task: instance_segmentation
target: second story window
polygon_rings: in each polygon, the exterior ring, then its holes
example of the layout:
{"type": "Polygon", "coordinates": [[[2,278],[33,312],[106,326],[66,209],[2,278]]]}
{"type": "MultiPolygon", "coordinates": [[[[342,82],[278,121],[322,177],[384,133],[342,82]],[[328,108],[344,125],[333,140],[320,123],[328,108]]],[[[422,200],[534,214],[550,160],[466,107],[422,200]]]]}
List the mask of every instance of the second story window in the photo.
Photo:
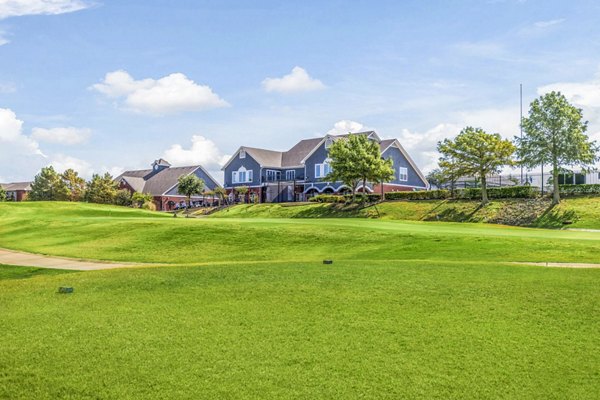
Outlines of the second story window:
{"type": "Polygon", "coordinates": [[[295,180],[295,170],[287,170],[286,173],[286,180],[290,181],[295,180]]]}
{"type": "Polygon", "coordinates": [[[239,158],[242,159],[246,158],[246,151],[243,149],[241,149],[239,153],[239,158]]]}
{"type": "Polygon", "coordinates": [[[330,173],[332,172],[332,168],[328,162],[326,162],[319,164],[315,164],[315,178],[322,178],[326,176],[330,173]]]}
{"type": "Polygon", "coordinates": [[[408,181],[408,169],[405,167],[399,167],[399,171],[398,178],[399,181],[408,181]]]}
{"type": "Polygon", "coordinates": [[[274,182],[280,180],[281,174],[281,172],[280,171],[272,170],[266,170],[266,180],[269,182],[274,182]]]}
{"type": "Polygon", "coordinates": [[[240,170],[232,172],[232,182],[233,184],[240,183],[249,183],[253,181],[253,171],[251,170],[246,170],[242,168],[240,170]]]}

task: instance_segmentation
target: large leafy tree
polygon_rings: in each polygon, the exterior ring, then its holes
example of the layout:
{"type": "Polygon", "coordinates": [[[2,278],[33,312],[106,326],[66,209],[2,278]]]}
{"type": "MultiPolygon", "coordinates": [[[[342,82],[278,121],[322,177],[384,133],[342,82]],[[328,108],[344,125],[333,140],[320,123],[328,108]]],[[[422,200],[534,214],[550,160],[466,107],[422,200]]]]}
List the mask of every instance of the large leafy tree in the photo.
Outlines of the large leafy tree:
{"type": "Polygon", "coordinates": [[[191,196],[201,194],[205,186],[204,181],[193,174],[183,175],[178,178],[178,192],[186,196],[188,200],[188,208],[191,207],[191,196]]]}
{"type": "Polygon", "coordinates": [[[469,175],[477,177],[481,182],[482,204],[487,204],[488,200],[487,189],[487,176],[494,173],[499,173],[505,165],[514,165],[513,156],[516,147],[508,140],[502,139],[499,134],[488,134],[482,128],[465,127],[454,140],[446,139],[438,143],[437,148],[441,155],[439,166],[455,176],[469,175]]]}
{"type": "Polygon", "coordinates": [[[34,201],[63,201],[68,200],[70,194],[69,189],[58,173],[54,169],[51,165],[42,169],[36,176],[31,186],[31,191],[28,196],[28,199],[34,201]]]}
{"type": "Polygon", "coordinates": [[[113,204],[115,201],[118,189],[118,183],[114,181],[112,176],[108,173],[103,174],[105,175],[94,174],[87,185],[87,190],[85,191],[84,200],[92,203],[109,204],[113,204]]]}
{"type": "Polygon", "coordinates": [[[72,169],[67,169],[60,176],[62,180],[65,184],[69,191],[69,201],[79,201],[83,199],[84,194],[86,186],[86,183],[84,179],[80,177],[76,171],[72,169]]]}
{"type": "Polygon", "coordinates": [[[354,202],[357,185],[362,182],[365,191],[367,181],[376,184],[386,182],[392,180],[394,176],[394,171],[391,159],[383,159],[381,156],[379,143],[369,139],[364,135],[350,135],[344,138],[341,138],[333,142],[329,149],[329,154],[331,170],[324,179],[331,181],[340,181],[350,187],[352,192],[352,199],[354,202]]]}
{"type": "Polygon", "coordinates": [[[531,103],[528,117],[523,119],[522,124],[524,135],[522,139],[517,137],[518,157],[523,166],[530,168],[546,165],[552,166],[553,196],[553,204],[559,204],[560,198],[558,176],[563,168],[569,166],[578,166],[584,169],[588,168],[598,160],[598,147],[596,143],[591,141],[585,133],[587,129],[587,121],[583,121],[582,110],[571,105],[562,93],[553,91],[538,98],[531,103]]]}

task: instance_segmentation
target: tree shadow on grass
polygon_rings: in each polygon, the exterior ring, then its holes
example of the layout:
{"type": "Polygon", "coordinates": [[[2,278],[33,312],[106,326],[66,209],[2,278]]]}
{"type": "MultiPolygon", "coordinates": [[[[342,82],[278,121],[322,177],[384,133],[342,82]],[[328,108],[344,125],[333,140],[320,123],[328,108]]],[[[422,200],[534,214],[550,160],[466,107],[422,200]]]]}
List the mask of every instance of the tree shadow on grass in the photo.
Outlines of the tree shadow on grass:
{"type": "Polygon", "coordinates": [[[482,218],[475,215],[485,206],[483,204],[479,203],[473,210],[468,210],[460,209],[456,207],[448,208],[440,212],[435,212],[441,205],[441,204],[429,211],[428,214],[423,217],[422,220],[427,221],[439,221],[462,222],[480,222],[482,218]]]}
{"type": "Polygon", "coordinates": [[[558,209],[555,205],[551,205],[536,219],[534,226],[539,228],[560,229],[566,225],[570,225],[578,220],[578,216],[574,210],[564,210],[558,209]]]}

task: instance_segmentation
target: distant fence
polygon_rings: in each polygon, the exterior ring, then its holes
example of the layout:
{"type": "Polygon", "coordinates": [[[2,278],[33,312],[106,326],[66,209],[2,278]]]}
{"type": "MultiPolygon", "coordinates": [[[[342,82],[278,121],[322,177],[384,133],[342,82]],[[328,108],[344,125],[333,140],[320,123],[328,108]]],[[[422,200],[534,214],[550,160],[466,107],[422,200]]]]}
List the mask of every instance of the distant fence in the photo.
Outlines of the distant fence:
{"type": "MultiPolygon", "coordinates": [[[[502,175],[494,175],[486,177],[488,187],[504,187],[528,185],[540,188],[542,192],[551,191],[553,187],[552,182],[552,177],[551,173],[543,172],[528,173],[524,172],[521,180],[521,173],[502,175]]],[[[561,173],[558,178],[559,184],[600,184],[600,172],[591,172],[585,173],[578,172],[574,173],[561,173]]],[[[455,188],[477,188],[481,186],[480,180],[471,177],[463,177],[456,181],[455,188]]],[[[444,184],[441,188],[450,188],[450,184],[444,184]]]]}

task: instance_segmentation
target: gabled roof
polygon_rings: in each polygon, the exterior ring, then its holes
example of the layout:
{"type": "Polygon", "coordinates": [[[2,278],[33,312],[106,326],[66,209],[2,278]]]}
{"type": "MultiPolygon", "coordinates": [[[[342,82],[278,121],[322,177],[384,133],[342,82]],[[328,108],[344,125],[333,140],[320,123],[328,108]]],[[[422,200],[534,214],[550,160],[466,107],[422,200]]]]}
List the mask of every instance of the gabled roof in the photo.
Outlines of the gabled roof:
{"type": "Polygon", "coordinates": [[[401,144],[397,139],[391,139],[380,142],[380,146],[382,155],[389,147],[393,146],[397,147],[409,163],[417,173],[426,186],[430,184],[427,179],[423,174],[414,161],[406,151],[401,144]],[[387,146],[383,147],[383,142],[386,142],[387,146]]]}
{"type": "Polygon", "coordinates": [[[281,167],[282,161],[282,152],[263,149],[247,147],[242,147],[242,149],[246,151],[246,153],[251,155],[253,159],[257,162],[262,166],[267,167],[281,167]]]}
{"type": "Polygon", "coordinates": [[[6,191],[30,191],[31,189],[31,183],[33,182],[14,182],[12,183],[8,183],[0,184],[0,187],[6,191]]]}
{"type": "Polygon", "coordinates": [[[289,150],[283,154],[282,159],[282,167],[302,166],[302,162],[304,158],[320,144],[323,138],[315,138],[309,139],[302,140],[289,150]]]}
{"type": "Polygon", "coordinates": [[[150,169],[126,171],[117,177],[114,181],[125,181],[134,191],[142,193],[148,193],[154,196],[160,196],[177,186],[179,177],[191,174],[200,168],[216,185],[220,184],[205,170],[200,165],[195,166],[175,167],[168,167],[156,172],[150,169]]]}

